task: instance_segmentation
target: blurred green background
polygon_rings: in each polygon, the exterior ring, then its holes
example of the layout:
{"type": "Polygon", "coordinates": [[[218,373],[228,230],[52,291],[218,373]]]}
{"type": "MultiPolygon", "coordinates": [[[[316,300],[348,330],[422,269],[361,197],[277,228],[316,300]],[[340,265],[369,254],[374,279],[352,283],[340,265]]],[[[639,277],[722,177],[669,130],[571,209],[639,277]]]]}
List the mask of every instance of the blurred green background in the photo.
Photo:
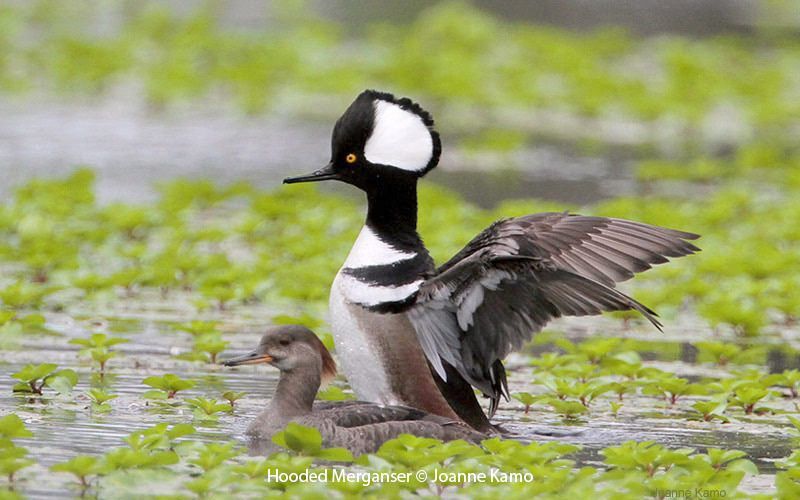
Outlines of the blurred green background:
{"type": "Polygon", "coordinates": [[[503,198],[535,196],[582,204],[617,195],[655,191],[703,196],[706,190],[653,183],[659,179],[717,183],[735,177],[798,184],[797,134],[800,111],[800,42],[797,35],[800,6],[794,1],[605,2],[502,2],[188,1],[156,2],[115,0],[73,1],[4,1],[0,9],[0,163],[5,189],[32,176],[64,173],[77,164],[98,169],[100,199],[146,199],[152,181],[177,176],[201,176],[224,182],[245,179],[270,187],[287,172],[305,171],[326,161],[331,123],[361,89],[374,87],[413,97],[433,112],[445,140],[445,156],[433,180],[452,187],[486,207],[503,198]]]}

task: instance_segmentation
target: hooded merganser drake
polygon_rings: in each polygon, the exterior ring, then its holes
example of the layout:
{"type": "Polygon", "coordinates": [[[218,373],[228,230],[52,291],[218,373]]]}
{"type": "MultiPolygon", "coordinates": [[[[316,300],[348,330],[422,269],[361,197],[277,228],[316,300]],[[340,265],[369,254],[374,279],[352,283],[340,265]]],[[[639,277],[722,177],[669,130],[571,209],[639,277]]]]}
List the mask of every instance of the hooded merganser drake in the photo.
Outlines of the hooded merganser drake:
{"type": "Polygon", "coordinates": [[[356,401],[314,404],[315,397],[322,382],[333,378],[336,374],[336,364],[328,351],[314,332],[300,325],[287,325],[270,329],[263,336],[257,348],[250,353],[224,361],[225,366],[267,363],[279,369],[280,376],[276,391],[269,405],[249,426],[246,433],[250,439],[259,442],[267,441],[290,422],[317,428],[321,434],[326,447],[345,447],[355,454],[375,452],[385,442],[402,434],[411,434],[439,439],[445,441],[461,439],[477,442],[486,437],[460,421],[426,413],[417,409],[399,406],[385,406],[372,403],[356,401]]]}
{"type": "Polygon", "coordinates": [[[450,260],[437,269],[417,232],[417,181],[437,165],[442,148],[431,115],[413,101],[370,89],[360,94],[335,124],[332,135],[332,157],[327,166],[308,175],[284,179],[284,183],[339,180],[364,190],[368,201],[367,220],[330,290],[330,318],[338,356],[350,384],[360,399],[379,403],[410,406],[450,418],[457,416],[478,430],[487,431],[501,396],[509,398],[503,360],[509,352],[519,348],[550,320],[562,316],[596,315],[604,311],[636,310],[660,329],[655,312],[615,288],[616,284],[656,264],[700,250],[689,242],[699,235],[625,220],[563,213],[542,213],[500,220],[479,234],[450,260]],[[476,399],[473,387],[482,391],[491,400],[488,419],[476,399]]]}

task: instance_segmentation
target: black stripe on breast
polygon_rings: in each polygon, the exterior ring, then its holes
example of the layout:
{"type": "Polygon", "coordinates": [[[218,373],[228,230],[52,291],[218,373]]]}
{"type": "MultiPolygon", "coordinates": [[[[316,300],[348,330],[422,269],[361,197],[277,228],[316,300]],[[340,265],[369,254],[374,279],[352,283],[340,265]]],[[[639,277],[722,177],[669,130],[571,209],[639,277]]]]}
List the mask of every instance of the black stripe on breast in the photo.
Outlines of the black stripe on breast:
{"type": "Polygon", "coordinates": [[[418,293],[414,292],[408,298],[398,301],[380,303],[375,305],[367,306],[362,305],[362,307],[372,312],[383,314],[398,314],[407,311],[416,301],[418,293]]]}
{"type": "Polygon", "coordinates": [[[369,285],[386,286],[400,286],[418,280],[425,274],[434,268],[433,259],[426,253],[417,253],[414,257],[402,260],[389,264],[367,266],[355,268],[346,268],[342,269],[342,273],[369,285]]]}

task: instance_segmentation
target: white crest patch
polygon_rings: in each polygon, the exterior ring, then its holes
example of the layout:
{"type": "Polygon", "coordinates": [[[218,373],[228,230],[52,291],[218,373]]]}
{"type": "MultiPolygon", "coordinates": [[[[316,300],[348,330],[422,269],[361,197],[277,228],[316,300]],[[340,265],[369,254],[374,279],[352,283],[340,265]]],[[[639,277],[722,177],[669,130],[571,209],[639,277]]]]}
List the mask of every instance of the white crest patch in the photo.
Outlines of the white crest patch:
{"type": "Polygon", "coordinates": [[[396,104],[377,99],[374,103],[375,111],[374,128],[365,145],[364,152],[366,159],[372,163],[387,165],[410,171],[421,171],[425,169],[433,156],[433,141],[429,130],[420,116],[410,111],[405,110],[396,104]]]}
{"type": "Polygon", "coordinates": [[[368,266],[392,264],[396,262],[412,258],[417,254],[413,252],[404,252],[396,249],[387,243],[381,240],[369,226],[365,225],[362,229],[351,250],[343,266],[349,268],[356,268],[368,266]]]}

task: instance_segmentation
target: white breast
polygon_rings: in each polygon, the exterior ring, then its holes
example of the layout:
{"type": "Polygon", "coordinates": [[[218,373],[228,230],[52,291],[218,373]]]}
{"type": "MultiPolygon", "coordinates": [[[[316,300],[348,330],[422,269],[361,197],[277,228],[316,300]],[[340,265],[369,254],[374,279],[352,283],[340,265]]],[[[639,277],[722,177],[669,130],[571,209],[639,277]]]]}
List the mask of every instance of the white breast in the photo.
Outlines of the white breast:
{"type": "Polygon", "coordinates": [[[330,318],[337,356],[342,369],[358,399],[383,404],[400,404],[399,400],[391,393],[389,378],[376,344],[377,339],[371,337],[359,322],[354,313],[355,306],[348,302],[344,292],[343,277],[340,271],[331,288],[329,307],[330,318]]]}

